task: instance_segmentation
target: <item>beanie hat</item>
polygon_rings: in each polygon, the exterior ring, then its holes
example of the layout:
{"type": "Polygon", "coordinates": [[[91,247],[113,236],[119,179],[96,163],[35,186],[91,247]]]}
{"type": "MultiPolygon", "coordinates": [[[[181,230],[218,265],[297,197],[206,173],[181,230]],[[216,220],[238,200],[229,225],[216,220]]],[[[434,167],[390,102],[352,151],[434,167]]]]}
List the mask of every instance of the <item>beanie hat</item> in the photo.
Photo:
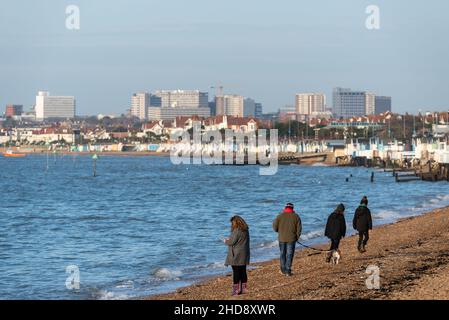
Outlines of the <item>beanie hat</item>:
{"type": "Polygon", "coordinates": [[[344,204],[341,203],[337,206],[336,211],[340,212],[344,212],[345,208],[344,204]]]}

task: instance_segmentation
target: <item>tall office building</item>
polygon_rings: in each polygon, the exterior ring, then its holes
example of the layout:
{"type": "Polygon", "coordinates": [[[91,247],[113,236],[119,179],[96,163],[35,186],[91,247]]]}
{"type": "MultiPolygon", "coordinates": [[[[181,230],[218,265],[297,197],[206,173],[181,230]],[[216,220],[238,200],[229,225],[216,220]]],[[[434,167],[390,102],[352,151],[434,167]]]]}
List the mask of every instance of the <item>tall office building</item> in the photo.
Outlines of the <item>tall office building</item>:
{"type": "Polygon", "coordinates": [[[392,101],[391,97],[387,96],[376,96],[375,99],[375,114],[380,114],[389,111],[391,112],[392,108],[392,101]]]}
{"type": "Polygon", "coordinates": [[[201,92],[198,90],[159,90],[154,93],[155,96],[160,97],[161,101],[161,107],[164,108],[208,108],[208,92],[201,92]]]}
{"type": "Polygon", "coordinates": [[[248,117],[253,117],[255,116],[256,108],[256,103],[253,99],[249,98],[245,98],[244,101],[243,112],[243,116],[248,117]]]}
{"type": "Polygon", "coordinates": [[[11,117],[18,116],[22,115],[23,111],[23,106],[21,105],[13,105],[11,104],[6,106],[5,115],[5,117],[11,117]]]}
{"type": "Polygon", "coordinates": [[[351,89],[343,88],[335,88],[333,92],[333,112],[336,117],[351,118],[349,117],[358,116],[369,115],[374,114],[375,110],[375,95],[364,91],[352,91],[351,89]]]}
{"type": "Polygon", "coordinates": [[[261,103],[256,103],[255,106],[255,114],[254,116],[259,119],[262,118],[263,114],[263,107],[261,103]]]}
{"type": "Polygon", "coordinates": [[[299,115],[304,116],[310,116],[315,113],[316,114],[321,113],[327,111],[325,110],[326,102],[326,98],[324,94],[318,93],[301,93],[296,95],[296,111],[299,115]]]}
{"type": "Polygon", "coordinates": [[[75,98],[72,96],[50,96],[50,92],[40,91],[36,97],[36,107],[35,105],[36,119],[38,120],[42,120],[50,118],[62,118],[60,119],[74,118],[76,105],[75,98]]]}

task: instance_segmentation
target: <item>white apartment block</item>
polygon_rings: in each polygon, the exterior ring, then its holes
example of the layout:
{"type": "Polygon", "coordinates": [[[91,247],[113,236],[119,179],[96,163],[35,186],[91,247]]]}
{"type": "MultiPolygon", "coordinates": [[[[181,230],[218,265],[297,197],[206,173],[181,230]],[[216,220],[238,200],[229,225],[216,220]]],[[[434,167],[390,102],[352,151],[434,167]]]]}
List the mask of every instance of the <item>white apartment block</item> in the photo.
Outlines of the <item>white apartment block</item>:
{"type": "Polygon", "coordinates": [[[201,92],[198,90],[158,90],[153,94],[161,98],[161,107],[164,108],[208,108],[208,92],[201,92]]]}
{"type": "Polygon", "coordinates": [[[376,102],[376,98],[375,94],[366,92],[365,95],[365,115],[374,115],[376,110],[375,109],[376,102]]]}
{"type": "Polygon", "coordinates": [[[148,108],[150,105],[150,94],[145,92],[139,92],[141,93],[136,93],[132,95],[131,102],[131,107],[130,111],[131,115],[137,117],[142,120],[146,120],[148,117],[148,108]]]}
{"type": "Polygon", "coordinates": [[[325,106],[326,108],[326,98],[324,94],[318,93],[300,93],[296,95],[295,104],[296,108],[296,112],[300,115],[306,115],[308,116],[321,113],[326,111],[325,106]]]}
{"type": "Polygon", "coordinates": [[[75,112],[76,104],[74,96],[50,96],[50,92],[40,91],[36,97],[36,107],[35,105],[36,119],[38,120],[42,120],[50,118],[62,118],[66,119],[75,117],[75,112]]]}
{"type": "Polygon", "coordinates": [[[343,88],[335,88],[333,92],[333,112],[336,117],[348,118],[356,116],[361,116],[366,115],[367,109],[367,101],[371,100],[367,97],[367,93],[364,91],[352,91],[351,89],[343,88]]]}

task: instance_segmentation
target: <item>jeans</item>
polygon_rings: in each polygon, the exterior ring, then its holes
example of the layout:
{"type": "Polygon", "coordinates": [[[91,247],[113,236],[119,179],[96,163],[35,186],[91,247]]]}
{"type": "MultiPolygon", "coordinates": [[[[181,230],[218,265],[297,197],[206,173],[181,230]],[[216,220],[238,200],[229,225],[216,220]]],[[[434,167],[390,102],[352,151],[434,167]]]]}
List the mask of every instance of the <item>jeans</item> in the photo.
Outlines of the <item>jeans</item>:
{"type": "Polygon", "coordinates": [[[361,248],[363,244],[364,247],[365,246],[367,245],[369,238],[369,231],[364,231],[366,232],[359,232],[359,235],[358,248],[361,248]]]}
{"type": "Polygon", "coordinates": [[[280,262],[281,272],[285,274],[290,274],[295,251],[295,248],[296,242],[281,242],[279,243],[280,251],[280,262]]]}
{"type": "Polygon", "coordinates": [[[243,283],[247,283],[248,279],[247,278],[246,265],[242,266],[232,266],[233,272],[233,283],[236,284],[243,283]]]}

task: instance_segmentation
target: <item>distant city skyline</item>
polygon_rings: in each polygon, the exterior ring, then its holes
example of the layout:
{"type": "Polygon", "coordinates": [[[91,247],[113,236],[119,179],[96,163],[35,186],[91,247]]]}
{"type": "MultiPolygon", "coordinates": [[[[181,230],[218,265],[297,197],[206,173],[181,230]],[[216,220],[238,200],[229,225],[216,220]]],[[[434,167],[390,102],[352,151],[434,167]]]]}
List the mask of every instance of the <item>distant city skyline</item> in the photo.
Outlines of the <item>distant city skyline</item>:
{"type": "Polygon", "coordinates": [[[130,95],[139,92],[152,92],[162,89],[196,89],[209,92],[209,100],[215,96],[212,86],[223,85],[225,94],[249,97],[263,104],[265,112],[276,111],[285,105],[295,105],[295,94],[303,92],[322,92],[327,96],[330,107],[333,88],[338,87],[377,93],[394,98],[394,112],[445,111],[449,109],[448,75],[449,37],[446,14],[449,10],[449,2],[440,0],[410,4],[404,1],[376,1],[381,17],[380,30],[368,30],[365,26],[366,8],[372,1],[349,0],[342,2],[326,0],[315,3],[304,1],[285,1],[282,6],[275,2],[249,0],[244,2],[233,0],[222,3],[199,0],[193,3],[182,1],[91,1],[84,0],[60,1],[43,0],[34,2],[20,0],[3,4],[0,14],[0,105],[2,109],[9,104],[22,105],[26,112],[35,102],[35,94],[39,91],[51,91],[63,96],[76,96],[77,115],[121,114],[130,108],[130,95]],[[81,17],[80,30],[68,30],[65,26],[65,7],[70,4],[79,6],[81,17]]]}

